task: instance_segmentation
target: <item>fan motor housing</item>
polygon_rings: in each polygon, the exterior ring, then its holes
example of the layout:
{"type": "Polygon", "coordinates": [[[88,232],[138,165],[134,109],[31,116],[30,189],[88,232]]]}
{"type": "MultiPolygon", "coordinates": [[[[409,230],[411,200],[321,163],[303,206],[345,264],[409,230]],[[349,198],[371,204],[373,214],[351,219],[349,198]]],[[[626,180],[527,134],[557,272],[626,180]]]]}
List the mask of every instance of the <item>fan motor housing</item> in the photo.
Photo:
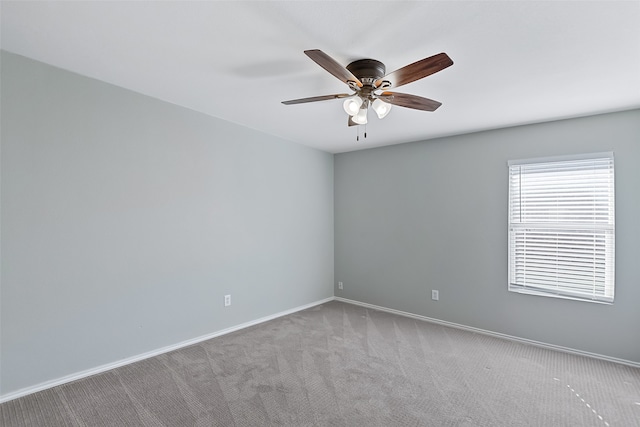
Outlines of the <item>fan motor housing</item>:
{"type": "Polygon", "coordinates": [[[386,67],[382,62],[372,59],[362,59],[351,62],[351,63],[345,67],[364,84],[371,84],[377,80],[385,76],[386,67]]]}

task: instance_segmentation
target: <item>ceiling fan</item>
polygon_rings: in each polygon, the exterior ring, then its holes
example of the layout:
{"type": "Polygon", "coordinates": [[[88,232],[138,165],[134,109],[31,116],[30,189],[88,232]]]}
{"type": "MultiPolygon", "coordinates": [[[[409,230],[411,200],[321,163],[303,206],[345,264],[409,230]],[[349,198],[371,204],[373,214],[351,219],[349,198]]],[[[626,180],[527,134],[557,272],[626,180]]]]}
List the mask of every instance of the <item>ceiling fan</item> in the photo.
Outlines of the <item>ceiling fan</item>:
{"type": "Polygon", "coordinates": [[[287,105],[345,98],[343,106],[349,117],[348,126],[367,124],[367,113],[370,105],[380,119],[385,117],[389,112],[392,105],[427,111],[435,111],[442,103],[415,95],[387,91],[387,89],[396,88],[431,75],[453,65],[453,61],[444,52],[418,61],[385,75],[386,69],[382,62],[372,59],[363,59],[357,60],[344,67],[324,52],[318,49],[303,51],[307,56],[327,71],[348,85],[354,93],[346,93],[297,99],[281,102],[287,105]]]}

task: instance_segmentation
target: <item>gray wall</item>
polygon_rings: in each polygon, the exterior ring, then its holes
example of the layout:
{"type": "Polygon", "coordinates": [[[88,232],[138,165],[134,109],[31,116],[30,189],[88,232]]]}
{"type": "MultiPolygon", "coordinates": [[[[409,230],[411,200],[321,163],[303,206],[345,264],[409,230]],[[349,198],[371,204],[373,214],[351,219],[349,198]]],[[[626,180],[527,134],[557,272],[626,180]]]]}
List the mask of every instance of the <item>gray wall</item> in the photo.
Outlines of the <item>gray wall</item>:
{"type": "Polygon", "coordinates": [[[336,155],[334,161],[335,205],[335,280],[344,282],[344,291],[334,290],[338,296],[487,330],[640,363],[640,198],[640,109],[619,113],[505,129],[336,155]],[[507,160],[614,150],[616,189],[616,296],[614,305],[607,305],[518,294],[507,292],[507,160]],[[440,290],[440,301],[431,301],[431,289],[440,290]]]}
{"type": "Polygon", "coordinates": [[[333,157],[327,154],[18,56],[2,52],[1,265],[1,390],[3,394],[166,346],[333,296],[333,157]],[[232,307],[223,308],[224,294],[232,294],[232,307]]]}

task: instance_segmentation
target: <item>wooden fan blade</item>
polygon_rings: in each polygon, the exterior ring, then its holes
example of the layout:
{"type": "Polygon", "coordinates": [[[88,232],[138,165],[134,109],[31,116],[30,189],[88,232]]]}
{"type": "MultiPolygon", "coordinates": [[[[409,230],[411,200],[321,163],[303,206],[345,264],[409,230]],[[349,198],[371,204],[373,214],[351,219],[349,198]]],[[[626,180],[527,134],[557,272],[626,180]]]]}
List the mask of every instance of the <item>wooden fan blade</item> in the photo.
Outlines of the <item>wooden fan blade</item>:
{"type": "Polygon", "coordinates": [[[288,105],[304,103],[320,101],[328,100],[332,99],[343,98],[353,96],[349,94],[333,94],[335,95],[330,95],[311,97],[292,100],[282,101],[283,104],[288,105]]]}
{"type": "Polygon", "coordinates": [[[361,87],[364,85],[354,75],[343,66],[319,49],[315,49],[313,50],[308,50],[304,51],[305,54],[320,66],[343,82],[347,84],[351,81],[354,82],[357,87],[361,87]]]}
{"type": "Polygon", "coordinates": [[[377,97],[384,101],[398,106],[425,111],[435,111],[438,107],[442,105],[440,102],[419,96],[394,92],[384,92],[377,97]]]}
{"type": "Polygon", "coordinates": [[[444,52],[436,55],[423,59],[399,69],[379,79],[375,82],[375,86],[383,89],[401,86],[423,78],[440,71],[452,65],[453,61],[444,52]],[[390,84],[381,87],[385,81],[390,84]]]}

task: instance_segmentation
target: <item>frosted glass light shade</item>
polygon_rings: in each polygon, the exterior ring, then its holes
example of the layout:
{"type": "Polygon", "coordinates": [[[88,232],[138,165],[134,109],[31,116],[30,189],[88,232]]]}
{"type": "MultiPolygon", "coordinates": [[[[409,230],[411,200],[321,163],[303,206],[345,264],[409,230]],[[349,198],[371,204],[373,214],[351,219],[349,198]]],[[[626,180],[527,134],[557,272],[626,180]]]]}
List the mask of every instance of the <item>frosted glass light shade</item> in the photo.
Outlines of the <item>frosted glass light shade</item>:
{"type": "Polygon", "coordinates": [[[383,101],[379,99],[375,99],[372,104],[372,107],[376,113],[379,119],[383,118],[389,113],[391,108],[391,104],[383,101]]]}
{"type": "Polygon", "coordinates": [[[366,124],[367,122],[367,108],[361,108],[356,115],[352,117],[353,122],[357,123],[358,124],[366,124]]]}
{"type": "Polygon", "coordinates": [[[357,115],[363,102],[363,100],[358,96],[354,96],[349,98],[348,98],[344,101],[343,106],[345,111],[348,115],[353,116],[357,115]]]}

